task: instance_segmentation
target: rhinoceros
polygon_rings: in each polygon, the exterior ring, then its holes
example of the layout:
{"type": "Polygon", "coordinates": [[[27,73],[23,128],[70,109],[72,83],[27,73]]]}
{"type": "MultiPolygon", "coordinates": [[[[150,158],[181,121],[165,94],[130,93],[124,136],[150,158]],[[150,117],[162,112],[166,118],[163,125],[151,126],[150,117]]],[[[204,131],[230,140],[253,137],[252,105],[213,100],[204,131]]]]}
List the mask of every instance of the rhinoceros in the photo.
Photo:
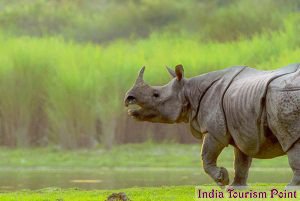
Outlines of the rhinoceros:
{"type": "Polygon", "coordinates": [[[194,137],[203,140],[201,156],[205,172],[221,187],[229,184],[228,171],[223,167],[217,167],[217,159],[222,150],[229,145],[234,146],[234,165],[235,173],[233,181],[230,185],[238,187],[247,185],[248,172],[253,158],[266,159],[277,157],[287,154],[290,166],[294,174],[288,187],[300,186],[300,68],[300,64],[292,64],[277,70],[263,71],[245,66],[236,66],[200,75],[190,78],[184,78],[184,70],[182,65],[177,65],[174,70],[166,68],[173,78],[169,83],[163,86],[150,86],[143,81],[144,66],[140,71],[134,85],[126,94],[124,102],[128,109],[128,114],[138,120],[143,121],[167,123],[178,123],[182,122],[189,123],[191,132],[194,137]]]}

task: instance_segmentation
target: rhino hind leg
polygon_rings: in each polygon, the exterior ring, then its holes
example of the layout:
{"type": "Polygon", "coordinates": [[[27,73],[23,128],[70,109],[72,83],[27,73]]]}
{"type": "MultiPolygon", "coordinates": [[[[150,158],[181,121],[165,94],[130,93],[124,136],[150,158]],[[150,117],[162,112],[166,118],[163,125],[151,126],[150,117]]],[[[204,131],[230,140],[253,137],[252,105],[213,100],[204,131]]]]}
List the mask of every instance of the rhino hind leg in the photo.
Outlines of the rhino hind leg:
{"type": "Polygon", "coordinates": [[[234,163],[235,175],[234,179],[231,185],[232,187],[237,188],[243,188],[247,186],[247,182],[249,169],[251,165],[252,159],[252,158],[246,155],[237,148],[235,148],[234,151],[235,159],[234,163]]]}
{"type": "Polygon", "coordinates": [[[215,139],[212,135],[206,134],[204,138],[204,139],[202,147],[202,156],[203,166],[206,173],[211,176],[218,185],[222,187],[228,185],[229,183],[229,175],[227,170],[223,167],[217,167],[217,159],[223,149],[224,149],[225,145],[222,144],[215,139]]]}
{"type": "Polygon", "coordinates": [[[293,172],[293,177],[291,181],[288,185],[287,188],[291,189],[295,188],[299,189],[300,185],[300,140],[298,140],[288,151],[287,153],[289,161],[290,167],[292,168],[293,172]]]}

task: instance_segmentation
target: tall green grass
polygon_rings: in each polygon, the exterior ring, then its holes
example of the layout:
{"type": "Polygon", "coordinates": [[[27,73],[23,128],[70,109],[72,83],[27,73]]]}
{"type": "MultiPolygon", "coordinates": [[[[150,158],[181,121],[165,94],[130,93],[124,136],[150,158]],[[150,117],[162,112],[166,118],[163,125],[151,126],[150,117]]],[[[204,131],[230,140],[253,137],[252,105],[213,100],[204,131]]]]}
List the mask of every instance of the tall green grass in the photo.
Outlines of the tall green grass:
{"type": "Polygon", "coordinates": [[[132,41],[119,40],[105,45],[78,44],[55,37],[34,38],[30,37],[12,37],[4,34],[0,35],[0,140],[1,144],[11,146],[20,146],[43,145],[50,143],[58,144],[66,148],[75,148],[95,145],[99,142],[109,147],[113,146],[116,126],[123,121],[121,117],[125,112],[123,106],[123,97],[127,89],[133,84],[138,70],[141,66],[146,65],[145,80],[151,84],[162,84],[168,81],[169,77],[165,70],[165,65],[173,66],[179,63],[184,64],[186,75],[190,76],[235,65],[248,65],[262,69],[270,69],[293,63],[299,62],[300,45],[299,34],[300,15],[294,15],[285,20],[284,29],[276,32],[255,35],[250,39],[243,39],[232,42],[202,42],[197,35],[185,34],[153,34],[147,39],[132,41]]]}

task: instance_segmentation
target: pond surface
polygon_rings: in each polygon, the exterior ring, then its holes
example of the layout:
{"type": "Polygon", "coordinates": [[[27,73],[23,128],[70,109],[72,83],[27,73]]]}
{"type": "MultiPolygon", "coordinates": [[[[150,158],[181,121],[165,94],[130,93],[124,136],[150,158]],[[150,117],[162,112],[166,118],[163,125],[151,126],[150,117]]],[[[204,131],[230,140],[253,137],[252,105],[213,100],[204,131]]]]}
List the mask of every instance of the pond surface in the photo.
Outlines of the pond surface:
{"type": "MultiPolygon", "coordinates": [[[[76,170],[68,169],[56,169],[39,168],[35,169],[24,169],[0,170],[0,191],[11,191],[23,189],[29,189],[33,190],[50,187],[71,188],[92,189],[114,189],[134,187],[161,186],[192,185],[200,185],[213,183],[212,179],[207,176],[201,169],[187,168],[135,168],[101,169],[97,170],[93,169],[76,170]]],[[[288,183],[292,176],[291,170],[286,168],[279,169],[271,168],[266,169],[256,168],[252,168],[249,175],[249,183],[288,183]]],[[[231,180],[233,177],[233,170],[229,170],[231,180]]]]}

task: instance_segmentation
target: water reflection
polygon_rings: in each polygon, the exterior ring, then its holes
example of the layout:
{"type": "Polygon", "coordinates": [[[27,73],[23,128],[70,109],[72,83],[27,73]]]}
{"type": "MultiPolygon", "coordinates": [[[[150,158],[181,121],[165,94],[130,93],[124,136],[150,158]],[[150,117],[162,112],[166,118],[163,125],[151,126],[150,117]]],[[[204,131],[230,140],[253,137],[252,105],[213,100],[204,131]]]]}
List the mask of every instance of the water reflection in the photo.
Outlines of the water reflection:
{"type": "MultiPolygon", "coordinates": [[[[142,187],[152,186],[201,185],[211,183],[213,182],[202,170],[194,168],[181,169],[169,168],[158,169],[144,168],[139,168],[135,169],[115,169],[111,170],[107,169],[91,170],[72,170],[66,169],[60,170],[46,169],[0,170],[0,191],[9,191],[23,189],[29,189],[34,190],[49,187],[71,188],[92,189],[111,189],[135,187],[137,186],[142,187]]],[[[288,169],[257,169],[253,168],[250,172],[249,177],[249,183],[256,183],[261,182],[268,183],[288,183],[293,173],[288,169]]],[[[230,169],[230,175],[233,179],[233,171],[230,169]]]]}

